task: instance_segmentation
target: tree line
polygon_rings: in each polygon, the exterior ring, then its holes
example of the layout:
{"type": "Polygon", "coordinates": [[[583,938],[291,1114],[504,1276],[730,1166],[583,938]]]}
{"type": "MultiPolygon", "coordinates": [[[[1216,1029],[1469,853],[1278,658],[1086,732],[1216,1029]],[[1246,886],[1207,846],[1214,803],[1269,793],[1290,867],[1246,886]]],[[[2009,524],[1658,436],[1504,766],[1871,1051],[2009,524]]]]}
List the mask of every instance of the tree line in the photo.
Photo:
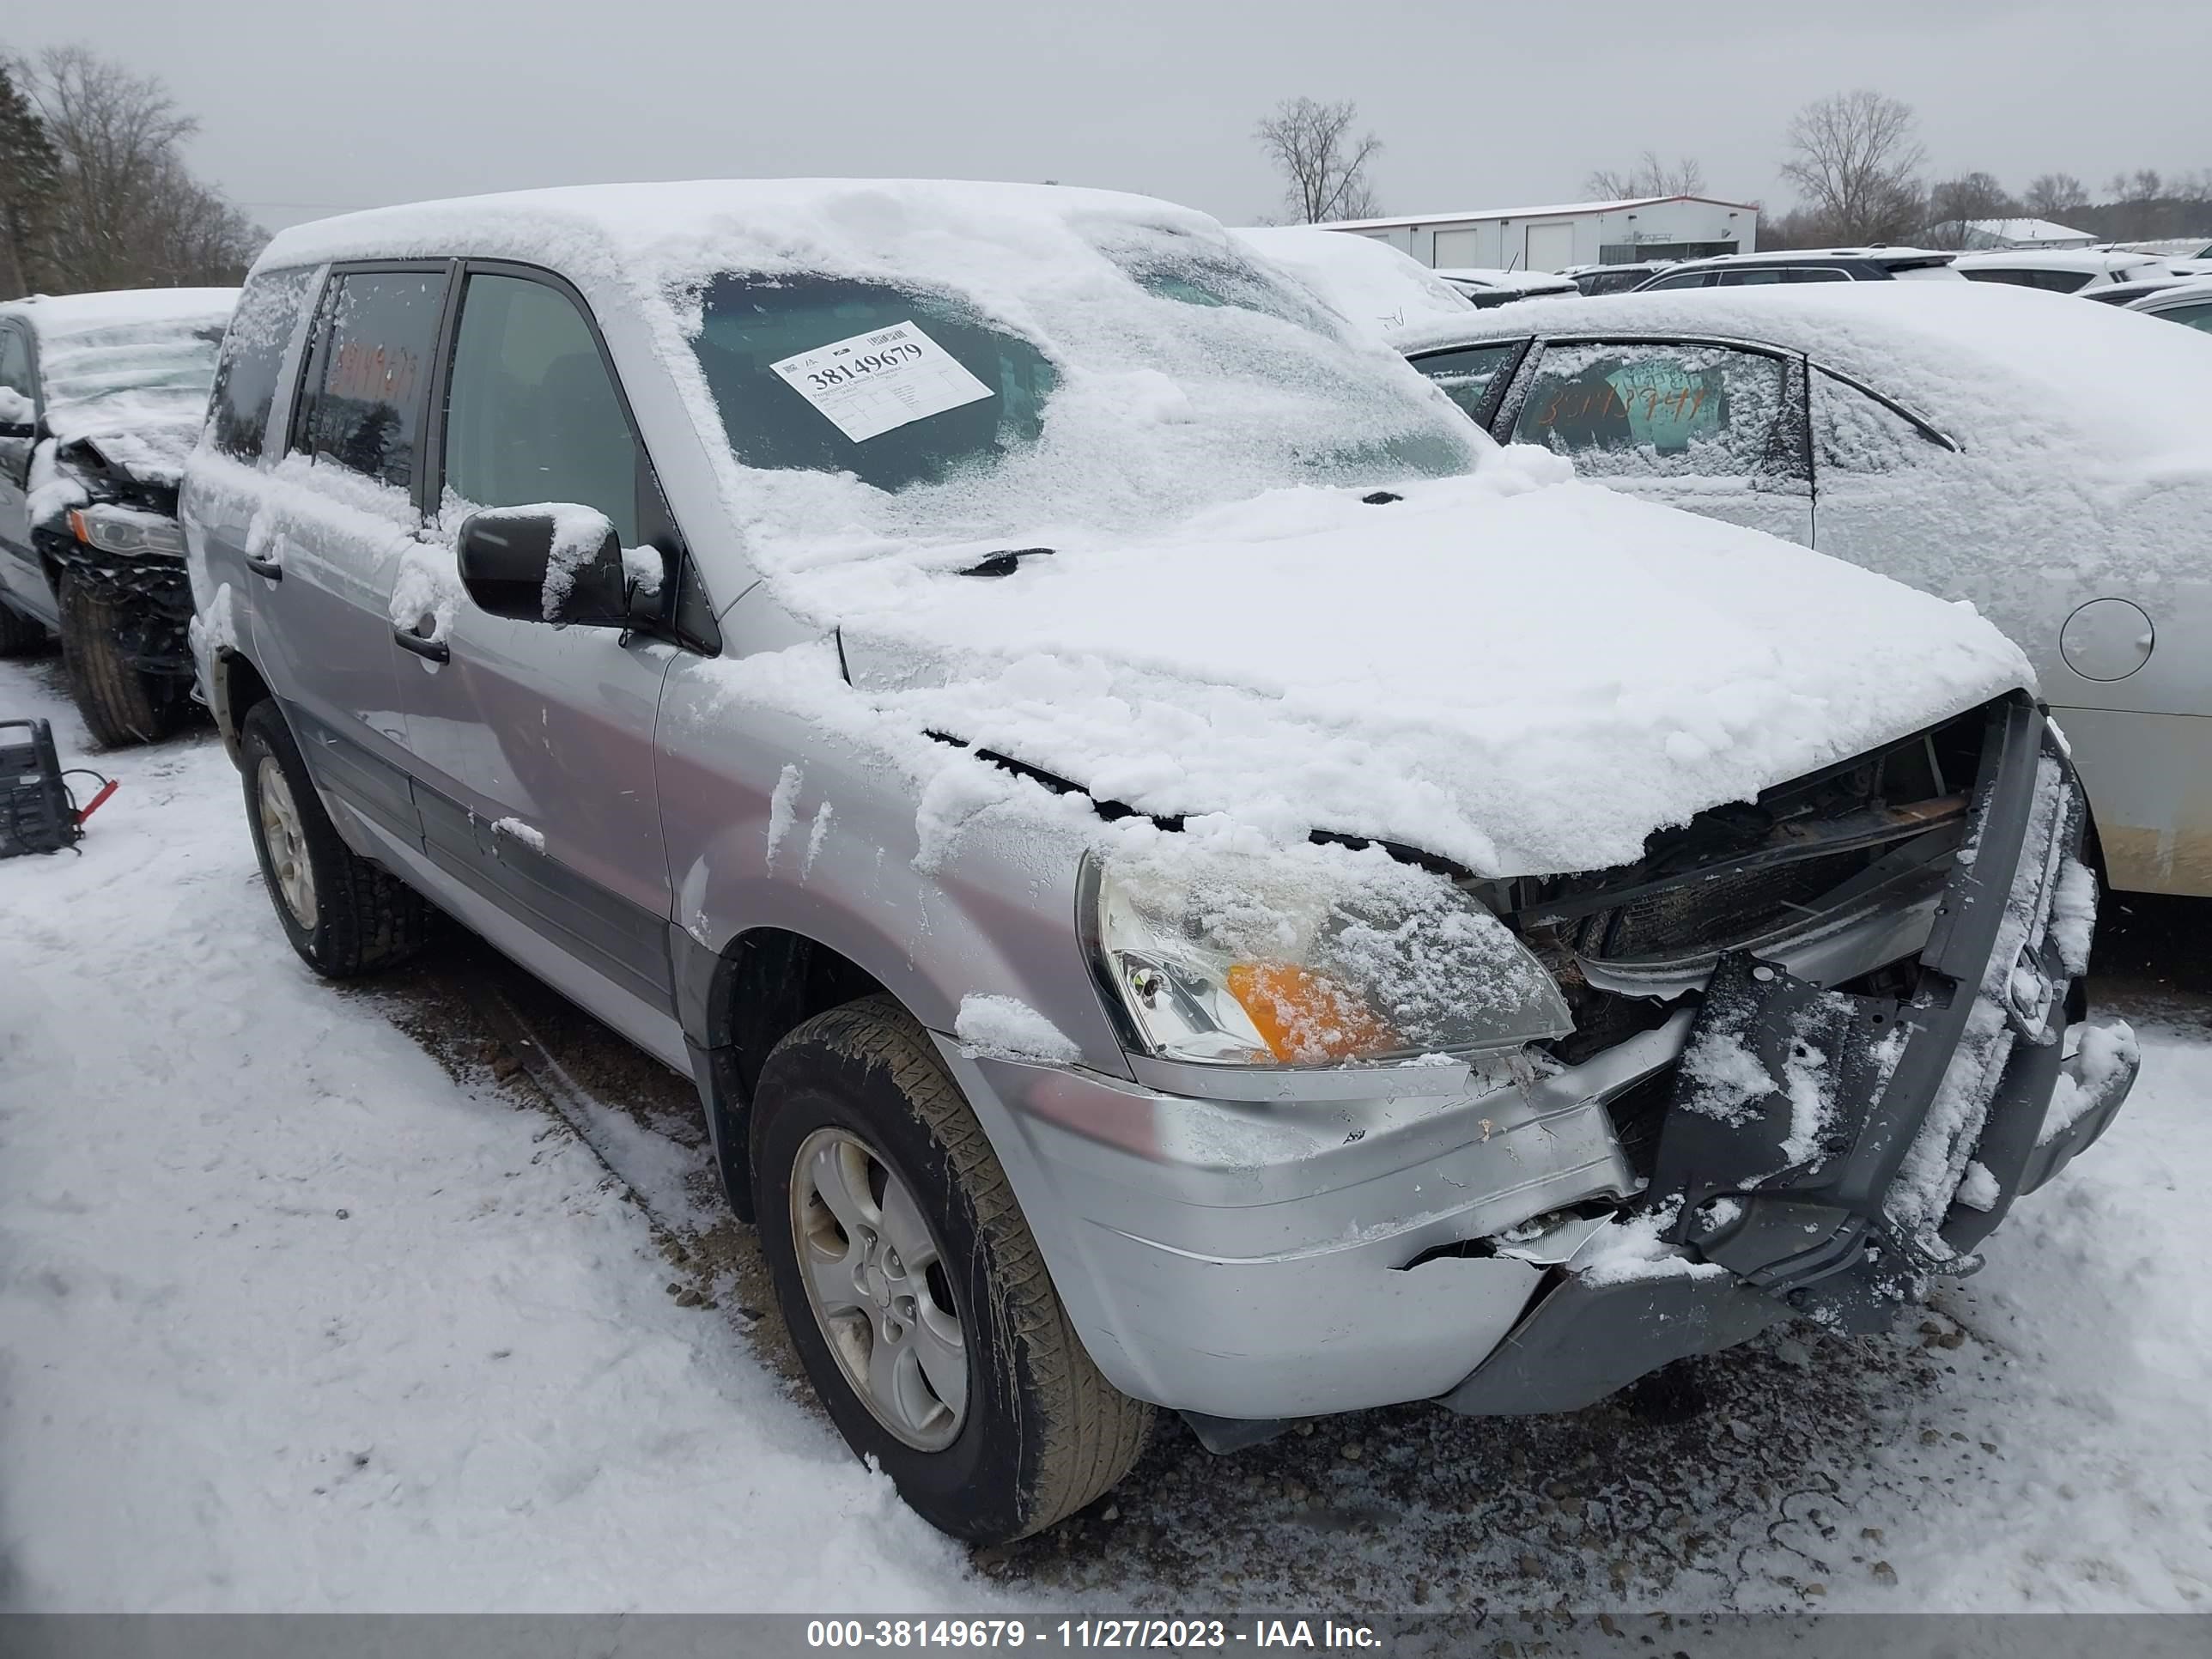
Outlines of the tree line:
{"type": "MultiPolygon", "coordinates": [[[[2168,176],[2149,167],[2116,175],[2096,191],[2063,171],[2039,174],[2015,194],[1986,170],[1930,179],[1915,112],[1908,104],[1870,89],[1834,94],[1805,105],[1788,124],[1778,176],[1793,189],[1795,205],[1761,219],[1758,242],[1765,248],[1889,243],[1963,247],[1970,222],[2026,216],[2057,220],[2100,240],[2142,240],[2212,235],[2212,169],[2168,176]]],[[[1371,131],[1354,137],[1359,117],[1352,102],[1321,103],[1304,97],[1285,100],[1258,125],[1254,137],[1285,183],[1285,215],[1295,223],[1376,216],[1381,212],[1369,165],[1383,146],[1371,131]]],[[[1607,200],[1704,192],[1705,170],[1692,156],[1668,162],[1648,149],[1630,167],[1593,172],[1584,184],[1591,198],[1607,200]]]]}
{"type": "Polygon", "coordinates": [[[267,238],[266,233],[218,191],[195,178],[183,158],[183,144],[198,130],[198,119],[180,111],[158,77],[137,75],[79,45],[50,49],[30,60],[0,53],[0,297],[161,286],[223,285],[239,283],[267,238]]]}

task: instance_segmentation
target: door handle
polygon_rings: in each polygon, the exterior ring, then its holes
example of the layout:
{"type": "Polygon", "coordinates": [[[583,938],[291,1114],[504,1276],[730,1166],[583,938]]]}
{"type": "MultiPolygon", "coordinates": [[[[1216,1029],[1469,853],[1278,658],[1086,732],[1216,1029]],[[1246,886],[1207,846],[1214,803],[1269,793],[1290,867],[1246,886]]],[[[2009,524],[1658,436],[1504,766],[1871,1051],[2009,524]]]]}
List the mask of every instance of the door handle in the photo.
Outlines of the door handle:
{"type": "Polygon", "coordinates": [[[434,616],[426,612],[417,622],[414,629],[394,629],[393,638],[401,647],[428,660],[439,663],[448,662],[452,656],[447,641],[422,631],[426,624],[434,630],[436,625],[434,616]]]}
{"type": "Polygon", "coordinates": [[[272,581],[281,580],[283,577],[283,566],[276,560],[252,554],[246,554],[241,556],[247,569],[272,581]]]}

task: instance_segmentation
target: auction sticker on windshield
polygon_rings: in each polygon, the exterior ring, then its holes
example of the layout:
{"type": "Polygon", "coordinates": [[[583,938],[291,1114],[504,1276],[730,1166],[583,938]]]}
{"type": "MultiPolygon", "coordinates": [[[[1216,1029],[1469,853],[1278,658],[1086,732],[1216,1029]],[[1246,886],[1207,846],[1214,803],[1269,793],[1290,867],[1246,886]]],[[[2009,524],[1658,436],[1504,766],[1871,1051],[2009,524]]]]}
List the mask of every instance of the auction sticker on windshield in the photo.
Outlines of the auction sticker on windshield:
{"type": "Polygon", "coordinates": [[[858,443],[921,419],[992,396],[992,391],[909,319],[885,329],[829,343],[775,362],[769,366],[850,439],[858,443]]]}

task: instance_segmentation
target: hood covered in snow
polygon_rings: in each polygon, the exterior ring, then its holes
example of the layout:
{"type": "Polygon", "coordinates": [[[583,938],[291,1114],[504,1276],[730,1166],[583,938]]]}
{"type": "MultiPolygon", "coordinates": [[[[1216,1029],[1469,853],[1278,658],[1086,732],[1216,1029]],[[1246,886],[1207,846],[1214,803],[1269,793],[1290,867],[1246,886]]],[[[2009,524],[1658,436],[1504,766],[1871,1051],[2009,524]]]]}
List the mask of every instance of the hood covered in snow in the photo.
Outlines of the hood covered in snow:
{"type": "Polygon", "coordinates": [[[1775,539],[1570,482],[1553,457],[1518,447],[1501,453],[1476,476],[1407,485],[1401,500],[1370,504],[1352,491],[1289,490],[1201,515],[1174,532],[1126,547],[1027,556],[999,578],[875,560],[811,574],[810,599],[837,623],[850,678],[881,709],[1155,815],[1229,814],[1290,834],[1317,830],[1399,842],[1492,875],[1565,873],[1632,861],[1652,831],[1851,756],[2033,680],[2024,658],[1972,611],[1775,539]]]}

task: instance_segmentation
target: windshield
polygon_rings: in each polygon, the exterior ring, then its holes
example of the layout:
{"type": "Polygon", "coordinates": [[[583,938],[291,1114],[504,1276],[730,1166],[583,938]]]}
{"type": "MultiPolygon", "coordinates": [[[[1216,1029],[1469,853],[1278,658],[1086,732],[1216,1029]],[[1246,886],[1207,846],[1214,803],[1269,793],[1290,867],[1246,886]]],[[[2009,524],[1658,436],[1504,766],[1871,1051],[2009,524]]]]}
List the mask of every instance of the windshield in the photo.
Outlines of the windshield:
{"type": "Polygon", "coordinates": [[[198,419],[204,410],[225,325],[224,319],[120,324],[66,333],[42,334],[40,342],[40,369],[50,416],[91,412],[96,405],[126,403],[149,420],[198,419]]]}
{"type": "Polygon", "coordinates": [[[842,274],[726,272],[677,295],[702,378],[732,457],[752,474],[770,535],[988,536],[1024,526],[1122,529],[1293,484],[1370,485],[1470,471],[1481,440],[1392,352],[1355,339],[1317,303],[1230,249],[1165,233],[1097,246],[1085,268],[1048,273],[1059,281],[1001,288],[985,301],[933,286],[842,274]]]}

